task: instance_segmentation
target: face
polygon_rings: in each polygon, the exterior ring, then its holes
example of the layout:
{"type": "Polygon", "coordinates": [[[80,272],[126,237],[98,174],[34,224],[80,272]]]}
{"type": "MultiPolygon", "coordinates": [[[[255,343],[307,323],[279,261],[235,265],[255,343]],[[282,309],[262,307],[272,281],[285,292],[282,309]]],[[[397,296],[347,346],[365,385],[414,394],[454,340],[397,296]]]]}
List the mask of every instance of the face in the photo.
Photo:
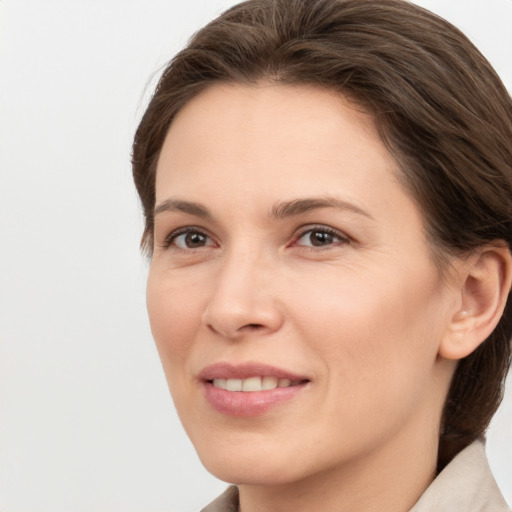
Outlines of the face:
{"type": "Polygon", "coordinates": [[[147,297],[151,327],[178,413],[205,466],[219,478],[236,483],[286,483],[345,468],[399,447],[408,447],[436,431],[447,383],[439,374],[438,350],[455,297],[448,285],[442,284],[426,243],[421,212],[397,180],[397,166],[378,136],[371,117],[335,93],[308,87],[215,85],[189,102],[176,117],[165,140],[157,167],[154,253],[150,268],[147,297]]]}

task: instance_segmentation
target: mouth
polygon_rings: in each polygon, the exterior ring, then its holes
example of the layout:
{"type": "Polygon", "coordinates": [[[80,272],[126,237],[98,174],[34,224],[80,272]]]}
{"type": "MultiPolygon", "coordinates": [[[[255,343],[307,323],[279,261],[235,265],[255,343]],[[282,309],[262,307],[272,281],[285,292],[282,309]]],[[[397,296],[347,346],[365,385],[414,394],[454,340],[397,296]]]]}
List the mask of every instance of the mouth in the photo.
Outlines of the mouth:
{"type": "Polygon", "coordinates": [[[218,363],[205,368],[199,375],[207,402],[215,410],[223,415],[243,417],[259,416],[278,406],[290,401],[306,388],[311,381],[305,376],[297,375],[285,370],[263,364],[249,363],[238,365],[234,365],[227,363],[218,363]]]}
{"type": "Polygon", "coordinates": [[[279,378],[272,376],[257,376],[244,379],[230,378],[217,378],[206,381],[212,384],[214,388],[222,389],[233,392],[254,392],[269,391],[278,388],[286,388],[306,383],[307,380],[292,380],[285,378],[279,378]]]}

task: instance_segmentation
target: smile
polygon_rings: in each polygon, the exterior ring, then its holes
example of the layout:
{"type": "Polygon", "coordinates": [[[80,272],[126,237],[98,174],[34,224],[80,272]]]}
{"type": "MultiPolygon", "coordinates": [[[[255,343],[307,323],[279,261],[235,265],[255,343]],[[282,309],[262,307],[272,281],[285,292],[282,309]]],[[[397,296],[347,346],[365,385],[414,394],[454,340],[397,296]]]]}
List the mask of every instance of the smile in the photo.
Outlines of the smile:
{"type": "Polygon", "coordinates": [[[309,378],[285,370],[259,363],[246,363],[242,364],[216,363],[205,368],[200,372],[199,377],[206,401],[212,409],[223,415],[239,417],[250,417],[259,416],[288,403],[310,386],[311,382],[309,378]]]}
{"type": "Polygon", "coordinates": [[[244,379],[228,378],[229,379],[220,378],[216,378],[211,381],[214,387],[216,388],[234,392],[257,392],[271,390],[278,388],[285,388],[303,383],[302,380],[295,381],[285,378],[279,378],[271,376],[265,376],[261,377],[257,376],[244,379]]]}

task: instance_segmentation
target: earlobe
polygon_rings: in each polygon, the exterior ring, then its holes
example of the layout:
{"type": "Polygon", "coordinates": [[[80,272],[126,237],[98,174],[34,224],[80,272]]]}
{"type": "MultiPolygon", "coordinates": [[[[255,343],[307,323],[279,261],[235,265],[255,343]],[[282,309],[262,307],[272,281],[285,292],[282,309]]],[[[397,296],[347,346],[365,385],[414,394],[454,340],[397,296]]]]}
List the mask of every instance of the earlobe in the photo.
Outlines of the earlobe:
{"type": "Polygon", "coordinates": [[[453,314],[440,346],[439,355],[444,358],[454,360],[462,359],[472,353],[493,332],[501,317],[510,292],[512,279],[512,258],[510,250],[506,244],[483,246],[477,253],[462,263],[459,276],[461,299],[458,310],[453,314]]]}

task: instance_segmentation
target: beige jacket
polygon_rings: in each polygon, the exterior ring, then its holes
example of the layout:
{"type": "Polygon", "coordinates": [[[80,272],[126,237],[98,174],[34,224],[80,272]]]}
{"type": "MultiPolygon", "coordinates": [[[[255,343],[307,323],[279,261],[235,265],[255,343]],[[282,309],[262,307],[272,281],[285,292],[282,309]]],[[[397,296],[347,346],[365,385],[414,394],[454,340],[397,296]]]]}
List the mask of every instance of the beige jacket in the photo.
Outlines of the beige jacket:
{"type": "MultiPolygon", "coordinates": [[[[409,512],[511,512],[498,488],[488,465],[483,442],[477,440],[456,456],[431,484],[409,512]]],[[[238,512],[238,491],[235,486],[231,486],[220,496],[200,512],[238,512]]]]}

